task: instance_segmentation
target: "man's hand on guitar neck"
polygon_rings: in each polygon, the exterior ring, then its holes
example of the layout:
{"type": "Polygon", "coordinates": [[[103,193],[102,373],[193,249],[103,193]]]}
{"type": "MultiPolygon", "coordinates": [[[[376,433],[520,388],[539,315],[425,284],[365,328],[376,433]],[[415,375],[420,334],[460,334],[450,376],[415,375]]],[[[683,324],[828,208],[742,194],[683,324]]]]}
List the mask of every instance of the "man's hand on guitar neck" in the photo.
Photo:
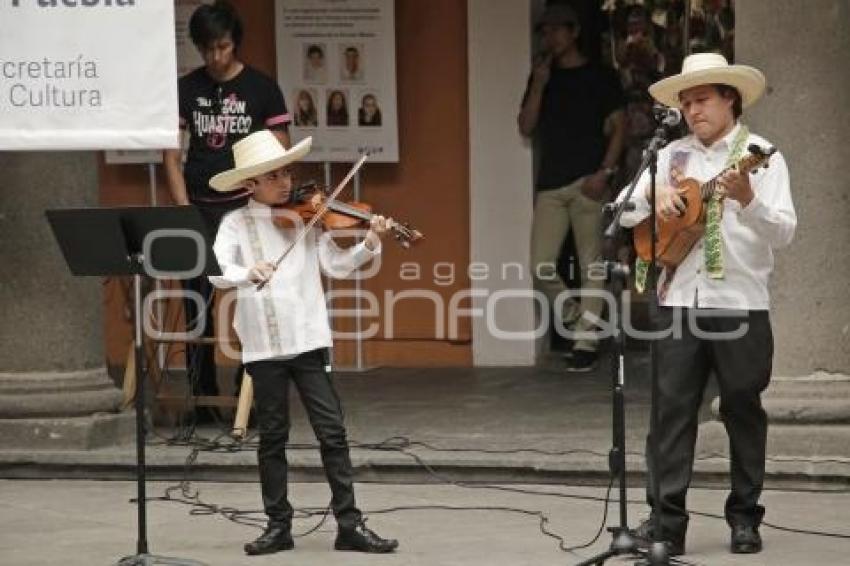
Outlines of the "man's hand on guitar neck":
{"type": "Polygon", "coordinates": [[[721,195],[739,202],[742,207],[746,207],[751,202],[755,195],[750,182],[748,173],[742,173],[735,169],[729,169],[718,178],[720,186],[719,190],[721,195]]]}

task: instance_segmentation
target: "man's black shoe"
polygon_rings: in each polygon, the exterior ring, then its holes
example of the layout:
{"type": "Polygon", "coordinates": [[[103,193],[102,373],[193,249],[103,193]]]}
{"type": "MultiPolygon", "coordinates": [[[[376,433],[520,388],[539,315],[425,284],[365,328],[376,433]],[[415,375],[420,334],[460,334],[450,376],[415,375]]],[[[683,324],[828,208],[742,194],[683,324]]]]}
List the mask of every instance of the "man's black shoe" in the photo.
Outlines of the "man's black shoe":
{"type": "Polygon", "coordinates": [[[579,373],[589,372],[595,369],[598,359],[598,353],[594,351],[580,350],[573,349],[571,356],[565,358],[567,371],[579,373]]]}
{"type": "Polygon", "coordinates": [[[355,551],[369,553],[389,553],[394,551],[398,546],[398,541],[394,539],[384,539],[366,527],[364,522],[359,522],[356,526],[352,527],[339,528],[337,537],[335,541],[334,548],[341,551],[355,551]]]}
{"type": "Polygon", "coordinates": [[[290,550],[294,548],[294,542],[288,528],[280,527],[270,527],[265,530],[263,534],[255,540],[244,545],[244,550],[247,555],[257,555],[268,554],[286,550],[290,550]]]}
{"type": "MultiPolygon", "coordinates": [[[[637,528],[632,530],[631,534],[635,538],[638,548],[646,551],[650,550],[654,540],[654,520],[651,518],[642,522],[637,528]]],[[[674,540],[665,540],[664,542],[667,548],[668,557],[680,556],[685,554],[685,545],[684,536],[682,538],[674,540]]]]}
{"type": "Polygon", "coordinates": [[[733,525],[732,529],[730,549],[732,553],[739,554],[752,554],[761,552],[763,547],[762,540],[758,531],[757,527],[746,525],[733,525]]]}

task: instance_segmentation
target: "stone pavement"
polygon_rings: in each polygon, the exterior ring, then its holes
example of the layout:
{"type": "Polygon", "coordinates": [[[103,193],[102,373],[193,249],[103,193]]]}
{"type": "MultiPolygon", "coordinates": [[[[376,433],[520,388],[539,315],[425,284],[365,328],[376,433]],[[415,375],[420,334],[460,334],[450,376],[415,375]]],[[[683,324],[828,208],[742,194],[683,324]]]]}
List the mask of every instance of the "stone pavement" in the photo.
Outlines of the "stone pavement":
{"type": "MultiPolygon", "coordinates": [[[[357,485],[359,505],[369,514],[368,525],[383,535],[399,538],[401,545],[396,555],[370,556],[332,551],[335,524],[329,519],[318,531],[296,540],[295,551],[260,557],[246,557],[241,544],[260,533],[255,527],[236,524],[219,515],[192,515],[189,506],[173,502],[151,501],[147,506],[149,548],[152,554],[196,560],[211,566],[269,565],[328,566],[567,566],[606,548],[611,539],[606,532],[593,547],[570,554],[560,551],[557,541],[541,534],[537,516],[501,510],[442,510],[436,508],[379,513],[399,506],[510,507],[548,515],[547,529],[562,536],[568,546],[590,541],[601,522],[603,505],[600,501],[438,485],[361,484],[357,485]]],[[[136,506],[129,501],[135,494],[135,483],[122,481],[28,480],[1,480],[0,485],[0,564],[11,566],[88,566],[113,564],[136,549],[136,506]]],[[[765,552],[754,556],[735,556],[727,553],[728,531],[723,521],[699,516],[692,518],[686,559],[690,564],[757,566],[841,565],[850,563],[850,540],[781,532],[764,526],[765,552]]],[[[827,493],[768,491],[763,498],[768,510],[766,520],[783,526],[850,534],[850,492],[827,493]]],[[[259,509],[259,487],[254,483],[197,483],[190,485],[204,502],[246,510],[259,509]]],[[[297,507],[323,508],[330,496],[326,486],[318,483],[292,484],[292,503],[297,507]]],[[[689,503],[692,509],[716,514],[722,512],[724,492],[709,490],[693,490],[689,503]]],[[[604,488],[530,485],[512,485],[535,491],[593,497],[604,496],[604,488]]],[[[294,532],[301,533],[318,524],[317,517],[295,520],[294,532]]],[[[149,482],[148,497],[161,496],[169,483],[149,482]]],[[[632,527],[645,512],[643,504],[630,505],[632,527]]],[[[608,525],[618,523],[617,505],[611,505],[608,525]]],[[[630,564],[635,561],[620,557],[608,564],[630,564]]],[[[640,500],[639,490],[632,490],[628,498],[640,500]]]]}

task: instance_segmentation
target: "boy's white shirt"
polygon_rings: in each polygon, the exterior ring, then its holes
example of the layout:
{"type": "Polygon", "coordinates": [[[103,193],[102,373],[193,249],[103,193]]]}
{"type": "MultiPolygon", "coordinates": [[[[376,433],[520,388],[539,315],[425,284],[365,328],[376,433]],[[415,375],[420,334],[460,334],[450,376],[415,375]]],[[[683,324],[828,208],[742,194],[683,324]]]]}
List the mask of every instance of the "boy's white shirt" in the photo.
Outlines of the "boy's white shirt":
{"type": "Polygon", "coordinates": [[[298,229],[279,229],[273,222],[274,209],[251,199],[247,205],[225,216],[219,229],[213,249],[223,275],[208,277],[217,288],[238,287],[233,326],[241,342],[243,363],[269,359],[291,357],[311,350],[333,346],[320,269],[332,278],[346,277],[381,252],[381,245],[370,251],[363,241],[344,250],[336,245],[329,235],[315,228],[288,254],[263,290],[259,290],[249,279],[250,268],[260,261],[275,262],[298,235],[298,229]]]}

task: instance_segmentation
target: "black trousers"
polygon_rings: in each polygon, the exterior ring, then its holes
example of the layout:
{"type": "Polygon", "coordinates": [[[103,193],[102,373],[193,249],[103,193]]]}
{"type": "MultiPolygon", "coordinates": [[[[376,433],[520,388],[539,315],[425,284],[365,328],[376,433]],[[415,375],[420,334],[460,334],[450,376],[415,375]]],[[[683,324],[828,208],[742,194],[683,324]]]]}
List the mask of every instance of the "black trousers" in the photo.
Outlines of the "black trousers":
{"type": "Polygon", "coordinates": [[[269,518],[269,527],[291,528],[293,509],[287,498],[287,471],[286,446],[289,436],[290,425],[288,395],[291,381],[295,385],[319,443],[322,461],[332,494],[331,506],[339,528],[354,527],[361,519],[361,513],[356,506],[353,487],[353,472],[340,400],[333,385],[331,375],[325,371],[325,350],[314,350],[289,359],[249,362],[245,366],[254,383],[254,399],[260,439],[258,454],[260,477],[264,509],[269,518]]]}
{"type": "Polygon", "coordinates": [[[675,309],[682,313],[682,336],[662,338],[658,343],[659,391],[658,402],[659,430],[651,430],[647,443],[647,458],[650,480],[647,490],[648,501],[655,513],[660,513],[663,538],[667,540],[683,540],[687,529],[686,494],[691,481],[699,411],[708,378],[712,370],[716,376],[720,392],[720,413],[729,438],[731,466],[731,491],[726,501],[725,514],[728,523],[757,526],[763,518],[764,508],[758,503],[764,482],[767,429],[767,418],[759,396],[769,383],[773,356],[773,338],[768,311],[738,311],[738,316],[717,317],[718,312],[706,309],[676,309],[661,307],[658,328],[672,328],[675,309]],[[652,498],[651,479],[656,475],[660,483],[660,500],[656,503],[652,498]],[[658,441],[658,467],[652,465],[650,447],[652,436],[658,441]],[[741,336],[729,339],[704,334],[719,333],[728,335],[737,330],[741,336]],[[688,324],[689,316],[696,322],[688,324]]]}

